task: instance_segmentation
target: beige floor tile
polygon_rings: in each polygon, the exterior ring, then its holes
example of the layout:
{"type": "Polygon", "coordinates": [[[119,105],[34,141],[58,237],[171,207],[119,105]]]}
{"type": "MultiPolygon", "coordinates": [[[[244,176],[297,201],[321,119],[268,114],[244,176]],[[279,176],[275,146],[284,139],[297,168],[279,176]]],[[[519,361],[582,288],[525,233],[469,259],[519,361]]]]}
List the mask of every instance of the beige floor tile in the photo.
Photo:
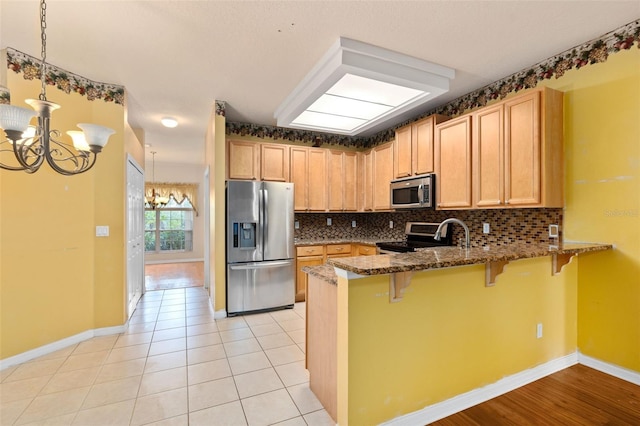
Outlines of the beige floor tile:
{"type": "Polygon", "coordinates": [[[55,374],[41,391],[41,394],[48,394],[56,392],[66,391],[72,389],[89,386],[93,384],[100,370],[100,367],[93,367],[86,369],[82,369],[66,372],[60,372],[55,374]]]}
{"type": "Polygon", "coordinates": [[[134,313],[129,320],[129,324],[131,325],[145,323],[155,323],[157,318],[158,313],[157,312],[144,312],[134,313]]]}
{"type": "Polygon", "coordinates": [[[274,369],[272,367],[243,374],[235,375],[234,378],[240,398],[245,398],[283,388],[284,386],[274,369]]]}
{"type": "Polygon", "coordinates": [[[249,398],[243,399],[241,401],[249,426],[253,426],[268,425],[290,419],[299,416],[300,414],[289,394],[286,390],[281,389],[275,391],[254,396],[249,398]]]}
{"type": "Polygon", "coordinates": [[[212,307],[203,307],[201,308],[187,309],[186,312],[186,316],[188,320],[189,318],[190,317],[207,317],[215,321],[214,314],[215,316],[215,312],[212,307]]]}
{"type": "Polygon", "coordinates": [[[149,423],[144,426],[189,426],[189,418],[188,414],[181,415],[162,420],[155,422],[149,423]]]}
{"type": "Polygon", "coordinates": [[[198,384],[189,386],[188,390],[189,402],[189,411],[192,412],[239,400],[239,396],[234,381],[235,380],[231,377],[221,379],[198,384]]]}
{"type": "Polygon", "coordinates": [[[208,346],[222,343],[221,335],[216,331],[215,333],[199,334],[200,335],[189,336],[186,338],[187,342],[187,348],[191,349],[199,347],[208,346]]]}
{"type": "Polygon", "coordinates": [[[165,340],[158,342],[152,342],[149,349],[149,356],[158,355],[171,352],[180,351],[186,350],[186,338],[180,338],[176,339],[165,340]]]}
{"type": "Polygon", "coordinates": [[[299,344],[297,344],[298,347],[303,354],[305,353],[306,349],[305,344],[303,343],[299,344]]]}
{"type": "Polygon", "coordinates": [[[246,327],[247,328],[242,328],[220,331],[220,336],[223,342],[228,342],[246,339],[254,337],[253,333],[252,333],[250,328],[246,327]]]}
{"type": "Polygon", "coordinates": [[[287,333],[292,340],[296,343],[299,344],[305,344],[306,332],[304,328],[300,330],[298,330],[288,331],[287,333]]]}
{"type": "Polygon", "coordinates": [[[37,396],[53,375],[48,375],[27,379],[21,380],[0,384],[0,403],[7,403],[37,396]]]}
{"type": "Polygon", "coordinates": [[[119,336],[115,344],[114,343],[114,348],[117,348],[142,344],[150,343],[153,336],[153,332],[142,332],[144,333],[128,334],[124,334],[119,336]]]}
{"type": "Polygon", "coordinates": [[[287,390],[294,401],[299,411],[304,415],[324,408],[310,388],[308,382],[301,384],[287,387],[287,390]]]}
{"type": "Polygon", "coordinates": [[[206,409],[189,413],[189,426],[243,426],[247,424],[241,403],[238,400],[227,404],[220,405],[206,409]]]}
{"type": "Polygon", "coordinates": [[[131,422],[131,426],[140,425],[167,419],[188,413],[187,387],[142,397],[137,399],[131,422]]]}
{"type": "Polygon", "coordinates": [[[222,344],[213,345],[196,348],[187,350],[187,361],[189,365],[226,358],[226,353],[222,344]]]}
{"type": "Polygon", "coordinates": [[[261,346],[264,350],[277,348],[281,347],[294,345],[295,343],[289,336],[286,332],[280,332],[280,333],[263,336],[259,336],[258,340],[261,346]]]}
{"type": "Polygon", "coordinates": [[[58,372],[63,372],[94,367],[98,367],[104,364],[110,353],[110,350],[104,350],[97,352],[92,352],[75,355],[70,355],[59,369],[58,372]]]}
{"type": "Polygon", "coordinates": [[[143,375],[138,395],[139,397],[167,391],[180,388],[187,386],[187,367],[180,367],[173,369],[160,371],[143,375]]]}
{"type": "Polygon", "coordinates": [[[273,323],[269,324],[254,325],[250,327],[254,335],[259,337],[260,336],[270,335],[280,333],[284,331],[281,326],[274,321],[273,323]]]}
{"type": "MultiPolygon", "coordinates": [[[[186,322],[187,326],[189,326],[210,323],[215,322],[217,323],[215,319],[213,314],[209,314],[205,315],[202,314],[198,315],[191,315],[187,312],[186,322]]],[[[220,329],[219,326],[218,329],[220,329]]]]}
{"type": "Polygon", "coordinates": [[[87,395],[82,405],[82,409],[87,409],[123,401],[136,398],[140,384],[141,379],[140,375],[111,381],[93,385],[87,395]]]}
{"type": "Polygon", "coordinates": [[[35,361],[40,361],[56,359],[61,358],[65,358],[72,354],[75,349],[76,349],[77,345],[78,344],[75,344],[56,351],[46,355],[41,356],[34,360],[35,361]]]}
{"type": "Polygon", "coordinates": [[[56,358],[58,359],[39,361],[33,361],[22,364],[15,369],[3,382],[4,383],[49,375],[54,374],[66,360],[65,358],[56,358]]]}
{"type": "Polygon", "coordinates": [[[95,384],[97,384],[129,377],[142,375],[145,367],[146,359],[144,358],[140,358],[132,360],[109,364],[106,364],[102,367],[95,380],[95,384]]]}
{"type": "Polygon", "coordinates": [[[160,330],[180,327],[184,327],[186,326],[186,322],[185,318],[181,318],[179,319],[174,319],[170,320],[158,321],[156,323],[155,329],[156,331],[160,330]]]}
{"type": "Polygon", "coordinates": [[[309,381],[309,372],[305,369],[304,365],[304,361],[297,361],[287,364],[279,365],[274,367],[280,378],[287,387],[307,382],[309,381]]]}
{"type": "MultiPolygon", "coordinates": [[[[39,421],[28,423],[20,426],[71,426],[77,413],[76,412],[58,416],[52,417],[39,421]]],[[[95,426],[100,426],[99,424],[95,426]]]]}
{"type": "Polygon", "coordinates": [[[222,319],[216,320],[216,323],[220,331],[233,330],[231,329],[247,328],[248,324],[243,317],[229,317],[222,319]]]}
{"type": "Polygon", "coordinates": [[[279,324],[285,331],[304,330],[305,328],[305,320],[301,318],[297,318],[297,319],[279,322],[279,324]]]}
{"type": "Polygon", "coordinates": [[[147,355],[149,350],[150,344],[144,344],[129,346],[120,348],[116,348],[112,349],[110,353],[105,362],[105,364],[116,363],[141,358],[145,358],[147,355]]]}
{"type": "Polygon", "coordinates": [[[153,334],[152,342],[181,338],[186,337],[186,327],[177,327],[179,328],[174,328],[155,331],[153,334]]]}
{"type": "Polygon", "coordinates": [[[304,354],[297,345],[293,345],[270,349],[264,351],[269,360],[274,366],[278,365],[287,364],[295,361],[299,361],[304,359],[304,354]]]}
{"type": "Polygon", "coordinates": [[[211,306],[209,302],[205,300],[194,300],[192,301],[187,301],[186,305],[186,310],[190,311],[199,310],[207,311],[212,309],[211,306]]]}
{"type": "Polygon", "coordinates": [[[81,426],[124,425],[129,424],[135,404],[135,399],[129,400],[101,406],[85,410],[79,411],[72,424],[74,425],[81,426]]]}
{"type": "Polygon", "coordinates": [[[161,309],[166,307],[175,305],[179,305],[184,308],[185,302],[185,298],[183,297],[177,297],[173,298],[163,298],[162,304],[161,305],[161,309]]]}
{"type": "Polygon", "coordinates": [[[20,416],[29,405],[32,402],[32,398],[23,399],[9,402],[5,402],[3,397],[0,401],[0,425],[13,425],[14,423],[20,416]]]}
{"type": "Polygon", "coordinates": [[[262,325],[275,324],[276,322],[274,318],[268,313],[262,313],[258,314],[246,315],[244,318],[247,324],[251,327],[262,325]]]}
{"type": "Polygon", "coordinates": [[[1,370],[0,371],[0,383],[4,382],[4,380],[18,368],[18,365],[13,365],[15,366],[8,367],[1,370]]]}
{"type": "Polygon", "coordinates": [[[256,352],[254,353],[246,354],[228,358],[229,364],[234,375],[246,373],[248,372],[271,367],[271,365],[264,352],[256,352]]]}
{"type": "MultiPolygon", "coordinates": [[[[164,321],[171,320],[184,319],[186,315],[185,316],[185,311],[184,307],[181,307],[181,309],[171,310],[173,311],[165,312],[161,311],[158,316],[158,321],[164,321]]],[[[169,307],[174,309],[174,306],[169,307]]]]}
{"type": "Polygon", "coordinates": [[[272,426],[307,426],[307,424],[302,416],[300,416],[282,422],[276,423],[272,426]]]}
{"type": "Polygon", "coordinates": [[[218,332],[217,326],[214,321],[209,323],[199,324],[195,325],[187,326],[187,336],[192,336],[211,333],[218,332]]]}
{"type": "Polygon", "coordinates": [[[78,411],[84,399],[89,391],[90,387],[84,387],[47,395],[43,395],[36,397],[17,420],[16,424],[22,424],[44,420],[50,418],[72,413],[78,411]]]}
{"type": "Polygon", "coordinates": [[[105,336],[95,337],[91,339],[79,343],[71,355],[85,354],[83,353],[96,352],[110,350],[114,345],[119,335],[111,335],[105,336]]]}
{"type": "Polygon", "coordinates": [[[149,322],[147,323],[129,324],[124,334],[128,335],[131,334],[136,334],[141,333],[152,332],[155,328],[155,322],[149,322]]]}
{"type": "Polygon", "coordinates": [[[185,349],[184,351],[179,351],[158,355],[148,357],[144,370],[145,374],[165,370],[187,366],[187,353],[185,349]]]}
{"type": "Polygon", "coordinates": [[[262,348],[258,342],[255,338],[251,338],[242,340],[224,343],[224,348],[226,353],[228,357],[233,357],[239,355],[255,352],[262,351],[262,348]]]}
{"type": "Polygon", "coordinates": [[[290,309],[284,309],[286,310],[282,310],[271,312],[270,315],[279,323],[286,321],[298,320],[300,317],[297,313],[290,309]]]}
{"type": "Polygon", "coordinates": [[[305,415],[303,416],[308,426],[335,426],[336,422],[330,417],[326,410],[322,409],[305,415]]]}
{"type": "Polygon", "coordinates": [[[211,361],[188,366],[188,383],[191,385],[205,382],[231,376],[232,375],[228,360],[226,359],[221,359],[219,360],[211,361]]]}
{"type": "MultiPolygon", "coordinates": [[[[186,310],[185,306],[181,304],[177,304],[175,305],[170,305],[164,306],[159,309],[159,315],[175,312],[181,312],[184,314],[179,317],[183,317],[186,310]]],[[[159,316],[158,320],[171,319],[169,318],[160,318],[159,316]]]]}

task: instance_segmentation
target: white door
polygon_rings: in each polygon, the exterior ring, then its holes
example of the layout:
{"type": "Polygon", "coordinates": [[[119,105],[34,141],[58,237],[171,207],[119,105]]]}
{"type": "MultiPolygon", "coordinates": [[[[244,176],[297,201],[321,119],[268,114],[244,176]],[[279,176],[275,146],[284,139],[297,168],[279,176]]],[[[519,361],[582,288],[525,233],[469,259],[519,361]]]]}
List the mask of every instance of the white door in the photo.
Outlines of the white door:
{"type": "Polygon", "coordinates": [[[127,318],[130,318],[133,313],[138,302],[144,291],[144,175],[142,169],[131,156],[128,156],[127,169],[127,318]]]}

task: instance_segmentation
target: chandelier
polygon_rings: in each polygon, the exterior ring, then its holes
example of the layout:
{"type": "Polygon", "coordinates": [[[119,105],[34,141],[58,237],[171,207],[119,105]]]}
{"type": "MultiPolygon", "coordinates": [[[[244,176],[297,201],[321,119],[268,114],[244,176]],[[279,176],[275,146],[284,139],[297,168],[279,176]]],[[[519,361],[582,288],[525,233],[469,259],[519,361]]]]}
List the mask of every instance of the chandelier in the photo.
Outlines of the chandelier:
{"type": "Polygon", "coordinates": [[[28,173],[36,173],[45,160],[53,170],[63,175],[73,175],[85,172],[92,168],[96,161],[98,154],[107,143],[109,138],[115,131],[109,128],[99,125],[84,123],[76,124],[83,131],[67,131],[72,140],[73,146],[59,140],[61,131],[50,129],[51,113],[61,106],[46,99],[46,5],[45,0],[40,1],[41,53],[40,75],[41,83],[41,92],[38,99],[28,99],[24,101],[34,109],[25,108],[11,105],[0,105],[0,126],[8,138],[0,141],[0,154],[12,151],[15,157],[13,164],[5,164],[0,160],[0,168],[15,171],[24,171],[28,173]],[[30,126],[30,120],[37,115],[37,126],[30,126]]]}
{"type": "Polygon", "coordinates": [[[169,202],[169,198],[161,196],[155,193],[155,189],[153,186],[155,182],[155,157],[156,151],[151,151],[152,157],[152,193],[150,197],[145,197],[145,207],[148,208],[155,209],[159,207],[163,207],[169,202]]]}

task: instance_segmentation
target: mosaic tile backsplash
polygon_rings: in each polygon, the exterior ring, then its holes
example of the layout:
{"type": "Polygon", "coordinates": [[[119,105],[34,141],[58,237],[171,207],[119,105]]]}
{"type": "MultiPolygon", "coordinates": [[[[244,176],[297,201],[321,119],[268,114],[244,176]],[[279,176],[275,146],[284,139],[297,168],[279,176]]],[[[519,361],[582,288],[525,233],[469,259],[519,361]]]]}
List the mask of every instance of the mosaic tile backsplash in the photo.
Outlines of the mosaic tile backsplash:
{"type": "MultiPolygon", "coordinates": [[[[539,209],[507,209],[485,210],[440,211],[428,210],[413,210],[398,212],[356,213],[297,213],[294,218],[300,224],[294,235],[297,240],[324,240],[349,239],[395,240],[404,238],[405,223],[409,221],[440,222],[447,218],[454,217],[466,223],[470,231],[471,245],[479,247],[487,245],[503,245],[518,241],[537,242],[552,244],[562,240],[562,225],[563,213],[561,208],[541,208],[539,209]],[[549,238],[548,229],[550,224],[559,224],[560,238],[549,238]],[[490,224],[490,234],[482,234],[483,223],[490,224]],[[327,226],[327,218],[331,218],[332,226],[327,226]],[[393,229],[388,225],[391,220],[394,224],[393,229]],[[352,221],[356,221],[356,228],[352,227],[352,221]]],[[[453,242],[465,237],[462,227],[453,224],[453,242]]]]}

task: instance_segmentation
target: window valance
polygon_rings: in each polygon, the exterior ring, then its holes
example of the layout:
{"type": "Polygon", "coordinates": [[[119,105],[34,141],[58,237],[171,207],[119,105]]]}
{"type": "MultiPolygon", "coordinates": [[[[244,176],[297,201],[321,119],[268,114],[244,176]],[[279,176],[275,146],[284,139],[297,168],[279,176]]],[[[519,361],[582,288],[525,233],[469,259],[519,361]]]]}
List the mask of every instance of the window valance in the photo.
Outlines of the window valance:
{"type": "Polygon", "coordinates": [[[198,185],[193,183],[151,183],[147,182],[145,185],[145,197],[153,197],[153,190],[155,189],[156,196],[167,197],[173,196],[178,204],[182,204],[187,198],[198,216],[197,201],[197,195],[198,185]]]}

